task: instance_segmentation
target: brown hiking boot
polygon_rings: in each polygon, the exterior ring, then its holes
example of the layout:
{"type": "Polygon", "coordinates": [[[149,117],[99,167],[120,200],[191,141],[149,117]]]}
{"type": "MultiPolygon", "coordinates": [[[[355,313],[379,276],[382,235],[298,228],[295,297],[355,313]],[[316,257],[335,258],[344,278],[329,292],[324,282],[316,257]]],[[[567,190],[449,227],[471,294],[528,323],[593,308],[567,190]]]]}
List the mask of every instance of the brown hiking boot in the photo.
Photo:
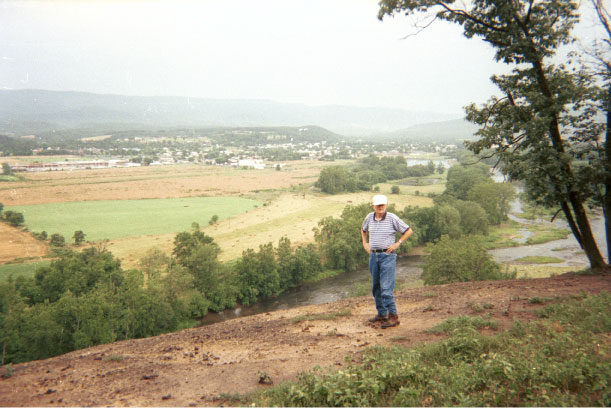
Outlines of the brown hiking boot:
{"type": "Polygon", "coordinates": [[[377,315],[376,316],[368,320],[371,323],[383,322],[387,322],[388,320],[388,315],[385,316],[377,315]]]}
{"type": "Polygon", "coordinates": [[[397,326],[401,323],[400,322],[398,316],[398,315],[393,314],[389,314],[388,320],[384,323],[382,324],[381,328],[384,329],[397,326]]]}

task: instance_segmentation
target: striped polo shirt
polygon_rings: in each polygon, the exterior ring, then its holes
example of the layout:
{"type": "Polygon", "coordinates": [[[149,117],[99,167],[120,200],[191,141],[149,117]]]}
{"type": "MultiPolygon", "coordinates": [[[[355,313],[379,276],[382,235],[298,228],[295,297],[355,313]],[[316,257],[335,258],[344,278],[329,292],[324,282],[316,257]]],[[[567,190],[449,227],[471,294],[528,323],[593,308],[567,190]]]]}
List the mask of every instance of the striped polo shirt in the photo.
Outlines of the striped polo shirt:
{"type": "Polygon", "coordinates": [[[363,223],[362,230],[365,232],[369,232],[369,244],[371,249],[386,249],[395,243],[395,232],[405,233],[410,227],[396,215],[392,213],[386,212],[381,220],[375,220],[375,212],[372,212],[367,215],[363,223]]]}

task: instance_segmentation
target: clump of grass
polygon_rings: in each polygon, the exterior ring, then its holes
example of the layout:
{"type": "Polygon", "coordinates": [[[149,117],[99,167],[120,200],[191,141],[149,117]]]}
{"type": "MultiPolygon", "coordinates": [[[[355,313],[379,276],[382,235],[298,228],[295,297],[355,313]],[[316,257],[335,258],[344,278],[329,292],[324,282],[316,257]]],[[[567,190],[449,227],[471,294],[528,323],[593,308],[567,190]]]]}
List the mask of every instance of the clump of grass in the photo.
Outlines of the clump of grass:
{"type": "Polygon", "coordinates": [[[460,316],[453,317],[446,320],[440,324],[432,328],[427,330],[427,332],[435,334],[448,334],[457,329],[470,328],[476,329],[485,328],[489,328],[495,330],[498,328],[498,323],[493,320],[487,320],[479,316],[460,315],[460,316]]]}
{"type": "Polygon", "coordinates": [[[540,264],[559,263],[563,263],[564,261],[565,260],[559,258],[546,256],[525,256],[527,257],[522,257],[515,260],[515,262],[520,262],[534,264],[540,264]]]}
{"type": "Polygon", "coordinates": [[[102,359],[105,361],[116,362],[120,362],[124,360],[124,356],[123,355],[113,354],[112,355],[106,356],[102,359]]]}
{"type": "Polygon", "coordinates": [[[295,317],[290,321],[293,323],[297,323],[305,321],[326,320],[335,320],[339,317],[351,315],[351,312],[348,308],[343,310],[334,312],[314,314],[302,315],[295,317]]]}
{"type": "Polygon", "coordinates": [[[248,401],[247,396],[239,393],[222,393],[212,399],[215,401],[222,401],[237,405],[244,405],[244,403],[248,401]]]}
{"type": "Polygon", "coordinates": [[[556,298],[550,297],[540,297],[534,296],[536,297],[529,298],[528,302],[531,304],[543,304],[551,301],[555,299],[556,298]]]}
{"type": "Polygon", "coordinates": [[[549,229],[543,230],[535,231],[535,235],[528,237],[526,244],[531,245],[540,244],[548,242],[562,239],[566,239],[570,232],[570,231],[562,229],[549,229]]]}
{"type": "Polygon", "coordinates": [[[493,309],[494,305],[490,303],[483,303],[479,304],[472,302],[467,303],[467,305],[475,312],[479,313],[485,310],[493,309]]]}
{"type": "Polygon", "coordinates": [[[542,309],[542,320],[526,323],[516,321],[511,329],[494,336],[481,335],[473,326],[462,325],[453,330],[450,337],[438,343],[415,347],[375,347],[368,350],[359,361],[339,371],[319,368],[301,375],[297,383],[283,385],[251,396],[250,403],[259,406],[592,406],[611,406],[611,392],[608,380],[611,376],[611,365],[607,362],[611,349],[607,334],[611,329],[611,295],[606,292],[586,299],[568,299],[542,309]]]}

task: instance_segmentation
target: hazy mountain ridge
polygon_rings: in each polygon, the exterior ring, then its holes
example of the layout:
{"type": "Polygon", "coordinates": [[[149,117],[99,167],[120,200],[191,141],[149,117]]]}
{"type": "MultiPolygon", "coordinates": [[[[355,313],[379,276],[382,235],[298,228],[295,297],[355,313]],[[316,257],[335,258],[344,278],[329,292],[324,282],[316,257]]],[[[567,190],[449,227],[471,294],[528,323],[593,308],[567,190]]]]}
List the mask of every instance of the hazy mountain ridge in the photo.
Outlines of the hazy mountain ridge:
{"type": "Polygon", "coordinates": [[[411,142],[454,144],[461,144],[465,140],[471,140],[477,138],[475,135],[479,127],[469,122],[465,119],[455,119],[453,120],[420,124],[403,129],[376,135],[380,138],[395,140],[403,140],[411,142]]]}
{"type": "Polygon", "coordinates": [[[106,127],[122,127],[129,126],[149,128],[153,127],[184,126],[252,127],[259,126],[302,126],[306,124],[313,124],[342,135],[359,136],[392,132],[419,124],[442,121],[455,118],[451,115],[432,112],[411,112],[400,109],[356,107],[335,105],[318,106],[284,103],[266,100],[232,100],[179,97],[149,97],[38,90],[0,90],[0,132],[17,135],[37,132],[43,130],[81,128],[102,125],[106,127]]]}

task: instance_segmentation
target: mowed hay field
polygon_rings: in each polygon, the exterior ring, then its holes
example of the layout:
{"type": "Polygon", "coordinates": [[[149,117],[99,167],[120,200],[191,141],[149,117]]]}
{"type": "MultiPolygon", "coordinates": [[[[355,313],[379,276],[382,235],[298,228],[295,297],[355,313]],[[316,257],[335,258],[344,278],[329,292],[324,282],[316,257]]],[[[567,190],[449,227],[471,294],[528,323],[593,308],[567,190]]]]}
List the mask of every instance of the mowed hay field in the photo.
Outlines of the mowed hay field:
{"type": "MultiPolygon", "coordinates": [[[[339,216],[346,205],[370,202],[372,193],[357,193],[332,196],[314,193],[308,188],[297,188],[300,184],[311,185],[318,177],[320,171],[328,162],[289,162],[282,170],[246,170],[212,166],[172,166],[25,174],[26,180],[2,184],[0,188],[0,200],[7,208],[38,204],[54,204],[56,209],[63,208],[62,212],[71,213],[70,205],[85,206],[89,211],[82,211],[87,217],[79,223],[72,224],[64,233],[69,242],[75,229],[84,230],[88,240],[95,240],[102,236],[111,237],[104,229],[112,218],[102,216],[105,208],[119,211],[133,205],[153,206],[159,218],[172,218],[179,212],[185,212],[180,230],[189,230],[192,222],[198,222],[204,232],[212,236],[222,249],[221,260],[227,261],[240,256],[244,250],[270,242],[277,243],[281,236],[286,236],[294,243],[313,242],[313,228],[317,226],[319,220],[327,216],[339,216]],[[248,204],[244,210],[225,215],[225,205],[220,202],[211,205],[214,209],[202,207],[193,212],[192,206],[201,196],[231,199],[241,198],[248,204]],[[220,222],[211,226],[207,222],[214,213],[220,217],[220,222]],[[87,222],[102,227],[99,231],[87,226],[87,222]],[[192,218],[189,214],[201,216],[192,218]]],[[[117,236],[108,243],[108,248],[121,259],[125,267],[136,267],[140,258],[151,248],[157,247],[168,253],[172,250],[176,229],[146,231],[147,226],[142,226],[140,232],[117,236]]],[[[400,209],[407,205],[420,206],[432,206],[432,200],[426,197],[401,194],[388,197],[400,209]]],[[[29,217],[26,211],[26,224],[34,231],[59,232],[45,226],[44,216],[38,220],[35,228],[29,225],[29,217]]],[[[134,218],[129,221],[120,221],[136,225],[146,223],[134,218]]],[[[2,239],[0,253],[4,244],[2,239]]]]}
{"type": "Polygon", "coordinates": [[[231,196],[255,193],[262,190],[284,189],[304,183],[312,183],[316,180],[321,169],[330,162],[300,161],[291,163],[279,171],[272,169],[252,170],[215,166],[189,165],[157,166],[92,170],[64,171],[32,173],[21,173],[26,179],[22,181],[7,182],[0,184],[0,202],[7,206],[27,205],[79,201],[114,200],[123,200],[153,198],[174,198],[208,196],[231,196]]]}

